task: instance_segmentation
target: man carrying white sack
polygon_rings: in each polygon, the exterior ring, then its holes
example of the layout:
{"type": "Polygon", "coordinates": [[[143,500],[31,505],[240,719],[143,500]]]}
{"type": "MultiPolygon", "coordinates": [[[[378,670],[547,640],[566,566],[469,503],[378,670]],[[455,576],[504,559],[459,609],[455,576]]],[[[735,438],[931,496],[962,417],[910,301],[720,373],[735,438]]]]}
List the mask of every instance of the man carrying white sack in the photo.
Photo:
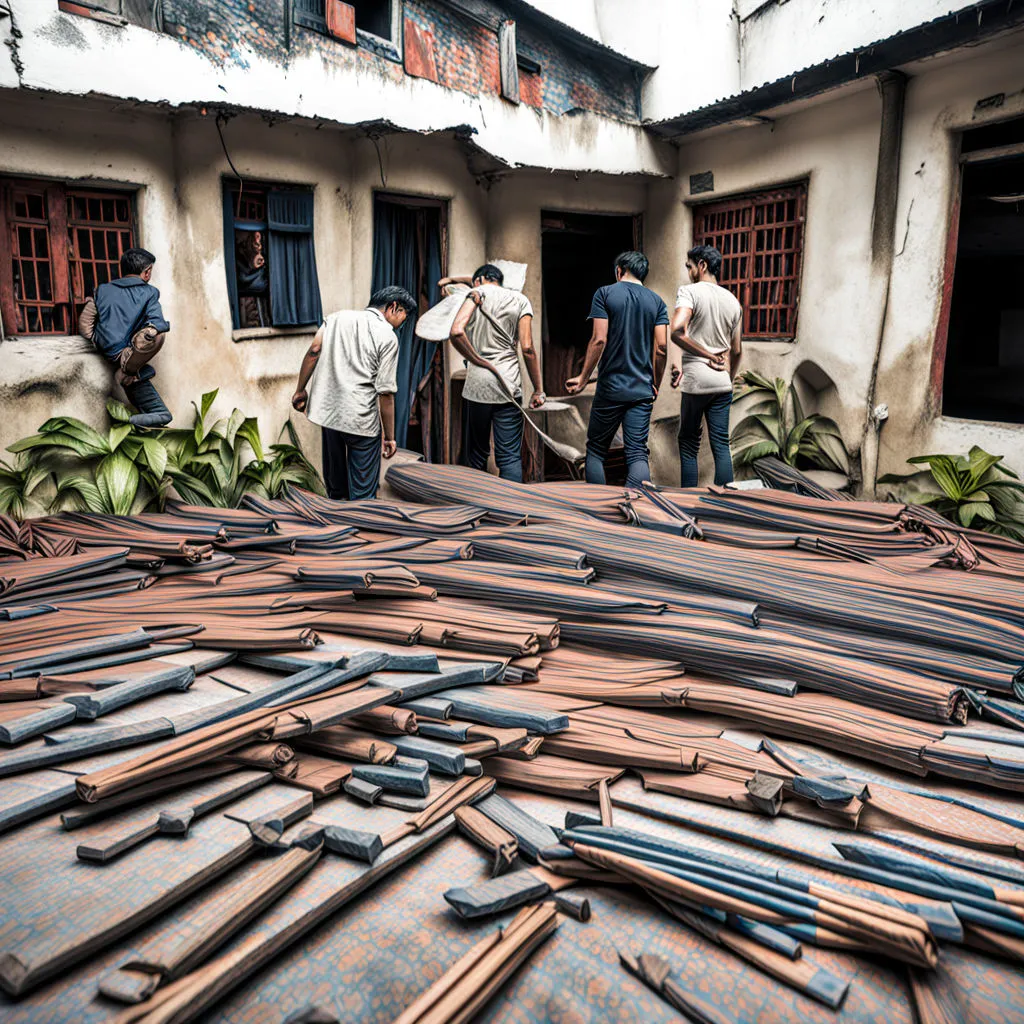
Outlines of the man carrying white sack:
{"type": "MultiPolygon", "coordinates": [[[[492,431],[494,437],[495,459],[501,478],[522,482],[522,461],[523,415],[519,404],[522,398],[522,378],[518,354],[520,347],[534,388],[530,408],[539,408],[544,402],[539,362],[532,340],[532,305],[523,293],[504,287],[503,271],[492,264],[484,264],[472,275],[472,287],[457,314],[451,330],[450,339],[455,350],[467,360],[467,373],[463,391],[465,430],[464,459],[471,468],[486,471],[492,431]]],[[[442,287],[465,279],[445,278],[439,283],[442,287]]]]}

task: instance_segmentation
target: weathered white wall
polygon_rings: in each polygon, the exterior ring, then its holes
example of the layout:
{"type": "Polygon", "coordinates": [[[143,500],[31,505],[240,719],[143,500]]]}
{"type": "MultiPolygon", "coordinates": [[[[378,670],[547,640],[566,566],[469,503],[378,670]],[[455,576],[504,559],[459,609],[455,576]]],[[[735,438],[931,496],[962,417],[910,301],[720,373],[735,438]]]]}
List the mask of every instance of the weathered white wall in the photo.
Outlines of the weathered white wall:
{"type": "MultiPolygon", "coordinates": [[[[875,402],[888,404],[890,416],[881,432],[878,474],[906,471],[905,457],[931,451],[964,452],[974,444],[1006,456],[1009,463],[1024,472],[1024,426],[953,419],[941,415],[941,395],[931,392],[930,381],[936,327],[939,317],[950,206],[957,175],[953,133],[988,121],[1024,113],[1020,76],[1023,37],[1019,34],[909,68],[900,170],[896,247],[886,314],[884,285],[871,266],[871,226],[881,107],[876,89],[868,82],[835,98],[823,97],[794,113],[778,116],[772,125],[716,130],[683,142],[676,182],[651,184],[650,220],[660,204],[671,227],[650,251],[654,268],[681,261],[692,234],[688,175],[713,169],[716,191],[700,199],[713,199],[805,178],[809,181],[805,247],[797,335],[794,343],[755,342],[745,345],[744,366],[787,378],[812,362],[836,384],[824,394],[822,411],[837,418],[849,447],[858,448],[865,428],[873,357],[882,338],[875,402]],[[976,115],[976,101],[999,92],[1008,94],[1003,108],[976,115]],[[674,189],[674,207],[665,198],[674,189]]],[[[664,386],[655,416],[669,416],[677,401],[664,386]]],[[[656,284],[668,301],[669,281],[656,284]]]]}
{"type": "Polygon", "coordinates": [[[961,9],[974,5],[968,0],[790,0],[759,3],[755,0],[737,0],[737,8],[742,17],[740,25],[740,90],[747,90],[781,78],[789,74],[961,9]]]}
{"type": "Polygon", "coordinates": [[[897,245],[889,307],[879,368],[878,401],[889,403],[890,417],[880,436],[880,473],[908,471],[901,461],[906,455],[927,452],[965,452],[974,444],[1006,457],[1008,464],[1024,473],[1024,425],[999,424],[941,416],[941,393],[931,391],[930,382],[935,332],[940,312],[945,251],[957,171],[953,147],[954,132],[992,121],[1024,114],[1024,90],[1020,87],[1024,33],[965,52],[962,59],[931,70],[927,62],[910,81],[907,93],[897,217],[897,245]],[[1003,107],[976,113],[976,101],[999,92],[1007,93],[1003,107]]]}
{"type": "MultiPolygon", "coordinates": [[[[633,125],[590,114],[562,118],[523,104],[509,104],[496,95],[470,95],[400,73],[388,75],[369,62],[350,64],[326,61],[317,50],[296,52],[286,66],[244,50],[238,59],[220,65],[170,36],[130,25],[116,26],[61,12],[47,0],[10,0],[20,37],[15,52],[23,67],[19,77],[21,87],[79,96],[95,94],[174,107],[230,105],[347,125],[385,120],[401,128],[422,133],[467,125],[475,131],[474,142],[510,166],[536,166],[575,170],[599,169],[609,173],[665,173],[671,149],[633,125]]],[[[0,54],[1,74],[9,80],[12,68],[5,52],[0,54]]]]}

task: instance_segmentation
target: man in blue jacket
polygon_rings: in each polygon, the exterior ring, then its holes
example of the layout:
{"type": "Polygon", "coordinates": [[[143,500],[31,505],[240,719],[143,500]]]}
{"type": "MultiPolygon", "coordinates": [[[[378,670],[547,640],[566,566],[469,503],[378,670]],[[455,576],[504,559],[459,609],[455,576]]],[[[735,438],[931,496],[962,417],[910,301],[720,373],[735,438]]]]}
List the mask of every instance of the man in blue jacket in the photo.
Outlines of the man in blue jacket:
{"type": "Polygon", "coordinates": [[[121,278],[98,286],[93,301],[84,308],[80,317],[80,330],[116,368],[115,378],[123,387],[130,403],[139,411],[129,419],[134,425],[144,427],[161,427],[170,423],[172,416],[152,382],[155,370],[148,364],[162,346],[170,325],[164,318],[159,300],[160,293],[150,282],[156,258],[144,248],[130,248],[120,258],[121,278]]]}

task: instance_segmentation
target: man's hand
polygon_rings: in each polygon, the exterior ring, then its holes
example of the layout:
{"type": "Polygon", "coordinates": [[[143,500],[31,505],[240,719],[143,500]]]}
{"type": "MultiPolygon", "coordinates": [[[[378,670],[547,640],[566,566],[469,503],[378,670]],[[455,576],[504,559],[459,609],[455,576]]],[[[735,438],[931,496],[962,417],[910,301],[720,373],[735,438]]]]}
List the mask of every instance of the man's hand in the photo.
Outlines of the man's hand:
{"type": "Polygon", "coordinates": [[[682,368],[678,365],[673,365],[671,368],[671,378],[670,382],[673,389],[677,389],[682,381],[682,368]]]}
{"type": "Polygon", "coordinates": [[[713,370],[723,371],[727,369],[726,353],[716,353],[709,357],[708,364],[713,370]]]}
{"type": "Polygon", "coordinates": [[[531,409],[536,409],[540,407],[545,403],[546,397],[545,393],[542,391],[534,391],[529,404],[531,409]]]}
{"type": "Polygon", "coordinates": [[[304,388],[296,391],[292,397],[291,403],[294,409],[301,412],[306,410],[308,402],[308,392],[304,388]]]}
{"type": "Polygon", "coordinates": [[[397,450],[397,442],[393,439],[384,439],[382,443],[382,454],[384,459],[387,460],[391,459],[395,454],[397,450]]]}
{"type": "Polygon", "coordinates": [[[565,387],[568,394],[571,395],[577,394],[583,387],[581,376],[577,376],[567,380],[565,383],[565,387]]]}

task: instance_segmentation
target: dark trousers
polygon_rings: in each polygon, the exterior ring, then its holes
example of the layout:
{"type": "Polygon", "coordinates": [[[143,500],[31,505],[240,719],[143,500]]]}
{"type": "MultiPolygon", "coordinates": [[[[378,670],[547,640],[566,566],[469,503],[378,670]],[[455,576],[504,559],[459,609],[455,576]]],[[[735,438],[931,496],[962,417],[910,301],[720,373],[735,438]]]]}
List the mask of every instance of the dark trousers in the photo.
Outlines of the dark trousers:
{"type": "Polygon", "coordinates": [[[604,462],[617,430],[621,424],[627,473],[626,487],[637,488],[650,479],[648,440],[653,398],[633,402],[616,402],[596,396],[591,409],[587,436],[585,474],[588,483],[605,484],[604,462]]]}
{"type": "Polygon", "coordinates": [[[715,465],[715,484],[724,485],[734,480],[729,438],[729,421],[732,392],[710,394],[682,394],[678,440],[681,469],[681,487],[695,487],[698,483],[698,457],[702,434],[702,419],[707,421],[709,440],[715,465]]]}
{"type": "Polygon", "coordinates": [[[171,423],[172,415],[151,380],[146,378],[131,384],[124,385],[124,390],[129,402],[137,409],[139,414],[153,418],[143,423],[148,426],[161,426],[171,423]]]}
{"type": "Polygon", "coordinates": [[[490,450],[492,432],[494,439],[495,460],[501,478],[522,483],[522,465],[523,415],[518,406],[510,402],[501,404],[479,403],[468,399],[464,401],[465,439],[464,447],[466,464],[473,469],[486,471],[490,450]]]}
{"type": "Polygon", "coordinates": [[[323,475],[328,497],[335,500],[361,500],[374,498],[378,490],[382,452],[382,439],[380,434],[370,437],[350,434],[322,426],[322,453],[323,475]]]}

